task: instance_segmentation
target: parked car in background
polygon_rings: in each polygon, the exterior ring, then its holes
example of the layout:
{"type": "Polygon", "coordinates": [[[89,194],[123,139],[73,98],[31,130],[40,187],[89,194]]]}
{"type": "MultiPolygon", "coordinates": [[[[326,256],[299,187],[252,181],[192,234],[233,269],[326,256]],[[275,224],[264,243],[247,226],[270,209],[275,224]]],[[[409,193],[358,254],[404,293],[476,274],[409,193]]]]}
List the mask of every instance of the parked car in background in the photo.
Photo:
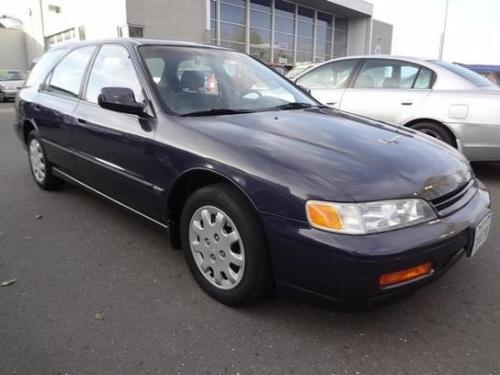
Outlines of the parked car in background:
{"type": "Polygon", "coordinates": [[[287,72],[291,69],[291,66],[289,65],[281,64],[271,63],[267,65],[277,72],[284,76],[288,73],[287,72]]]}
{"type": "Polygon", "coordinates": [[[500,66],[496,65],[471,65],[459,64],[485,77],[495,84],[499,86],[500,86],[500,66]]]}
{"type": "Polygon", "coordinates": [[[14,99],[24,83],[26,78],[26,74],[20,70],[6,69],[0,69],[0,102],[3,102],[9,99],[14,99]]]}
{"type": "Polygon", "coordinates": [[[287,78],[291,80],[292,80],[300,74],[313,67],[318,64],[312,63],[310,64],[306,64],[298,65],[292,68],[286,75],[287,78]]]}
{"type": "Polygon", "coordinates": [[[491,221],[490,198],[484,186],[476,179],[467,160],[458,151],[418,132],[349,115],[327,108],[268,67],[245,54],[214,46],[153,40],[114,39],[57,46],[49,50],[34,68],[16,103],[16,133],[28,152],[29,166],[35,183],[42,189],[54,189],[66,180],[113,202],[168,230],[173,247],[182,247],[193,276],[207,293],[225,304],[238,305],[255,301],[275,287],[328,300],[365,301],[411,291],[437,278],[462,257],[474,255],[487,238],[491,221]],[[207,77],[214,81],[217,92],[207,90],[207,77]]]}
{"type": "Polygon", "coordinates": [[[314,97],[324,104],[343,111],[418,130],[461,150],[470,161],[500,160],[500,89],[487,79],[461,66],[441,61],[431,61],[390,56],[360,56],[332,60],[321,64],[298,75],[294,80],[299,85],[308,89],[314,97]]]}

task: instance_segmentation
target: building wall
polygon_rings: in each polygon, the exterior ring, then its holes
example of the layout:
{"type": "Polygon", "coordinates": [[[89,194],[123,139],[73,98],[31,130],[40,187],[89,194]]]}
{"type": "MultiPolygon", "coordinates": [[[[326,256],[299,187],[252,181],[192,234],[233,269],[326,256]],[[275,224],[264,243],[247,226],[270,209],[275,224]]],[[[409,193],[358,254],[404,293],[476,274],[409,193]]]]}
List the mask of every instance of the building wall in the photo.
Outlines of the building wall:
{"type": "Polygon", "coordinates": [[[392,46],[393,26],[387,23],[382,22],[377,20],[373,20],[372,41],[372,47],[371,54],[391,54],[392,50],[392,46]]]}
{"type": "Polygon", "coordinates": [[[28,70],[26,52],[25,35],[24,31],[16,29],[0,29],[0,45],[2,50],[0,54],[0,69],[7,69],[5,68],[24,70],[28,70]]]}
{"type": "Polygon", "coordinates": [[[209,42],[209,31],[207,27],[207,1],[203,0],[176,0],[172,1],[162,0],[126,0],[127,22],[129,25],[140,26],[144,27],[143,34],[144,38],[150,38],[173,39],[197,42],[209,42]]]}
{"type": "Polygon", "coordinates": [[[356,17],[349,20],[348,37],[347,51],[347,55],[358,55],[369,54],[371,49],[372,17],[356,17]]]}

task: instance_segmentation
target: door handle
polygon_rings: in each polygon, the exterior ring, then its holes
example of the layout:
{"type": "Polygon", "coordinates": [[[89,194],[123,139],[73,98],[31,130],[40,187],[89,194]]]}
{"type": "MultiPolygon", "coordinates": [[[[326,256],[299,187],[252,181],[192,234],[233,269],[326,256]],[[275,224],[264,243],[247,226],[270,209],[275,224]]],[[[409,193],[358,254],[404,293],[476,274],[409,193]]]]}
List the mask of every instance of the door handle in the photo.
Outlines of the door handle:
{"type": "Polygon", "coordinates": [[[337,102],[327,102],[326,104],[330,106],[333,106],[337,104],[337,102]]]}
{"type": "Polygon", "coordinates": [[[86,124],[87,122],[86,120],[82,118],[79,118],[77,119],[78,123],[82,124],[86,124]]]}
{"type": "Polygon", "coordinates": [[[406,106],[412,106],[414,103],[410,101],[404,101],[406,102],[402,102],[401,105],[406,106]]]}

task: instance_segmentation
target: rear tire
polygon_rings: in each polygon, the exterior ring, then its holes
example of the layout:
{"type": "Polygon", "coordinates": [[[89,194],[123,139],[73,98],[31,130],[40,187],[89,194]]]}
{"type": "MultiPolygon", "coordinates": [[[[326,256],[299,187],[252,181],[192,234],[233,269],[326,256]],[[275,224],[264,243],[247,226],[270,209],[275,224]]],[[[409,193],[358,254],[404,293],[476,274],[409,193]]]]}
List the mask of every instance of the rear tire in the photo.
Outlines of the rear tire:
{"type": "Polygon", "coordinates": [[[50,164],[46,156],[44,148],[37,131],[34,130],[29,133],[27,142],[28,152],[28,158],[31,172],[36,184],[41,188],[45,190],[54,190],[58,188],[63,184],[64,181],[53,175],[50,164]]]}
{"type": "Polygon", "coordinates": [[[199,189],[190,196],[185,204],[182,212],[180,229],[182,245],[187,263],[194,277],[203,290],[215,299],[224,304],[234,306],[251,304],[261,298],[270,290],[271,282],[271,271],[268,251],[264,233],[254,209],[243,195],[233,187],[225,184],[214,184],[199,189]]]}
{"type": "Polygon", "coordinates": [[[412,129],[417,130],[432,137],[442,141],[453,147],[456,147],[455,142],[452,136],[449,131],[442,126],[438,124],[430,122],[420,122],[411,126],[412,129]]]}

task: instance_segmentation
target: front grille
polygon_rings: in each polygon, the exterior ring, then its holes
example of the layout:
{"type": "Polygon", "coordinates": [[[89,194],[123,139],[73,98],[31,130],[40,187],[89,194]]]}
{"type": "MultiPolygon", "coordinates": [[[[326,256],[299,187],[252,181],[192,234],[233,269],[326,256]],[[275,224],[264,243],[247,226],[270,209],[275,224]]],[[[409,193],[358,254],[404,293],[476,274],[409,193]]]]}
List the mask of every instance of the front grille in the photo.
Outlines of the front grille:
{"type": "Polygon", "coordinates": [[[458,210],[464,206],[473,198],[476,193],[478,188],[476,180],[471,180],[469,183],[453,191],[430,201],[441,217],[442,216],[446,216],[458,210]]]}

